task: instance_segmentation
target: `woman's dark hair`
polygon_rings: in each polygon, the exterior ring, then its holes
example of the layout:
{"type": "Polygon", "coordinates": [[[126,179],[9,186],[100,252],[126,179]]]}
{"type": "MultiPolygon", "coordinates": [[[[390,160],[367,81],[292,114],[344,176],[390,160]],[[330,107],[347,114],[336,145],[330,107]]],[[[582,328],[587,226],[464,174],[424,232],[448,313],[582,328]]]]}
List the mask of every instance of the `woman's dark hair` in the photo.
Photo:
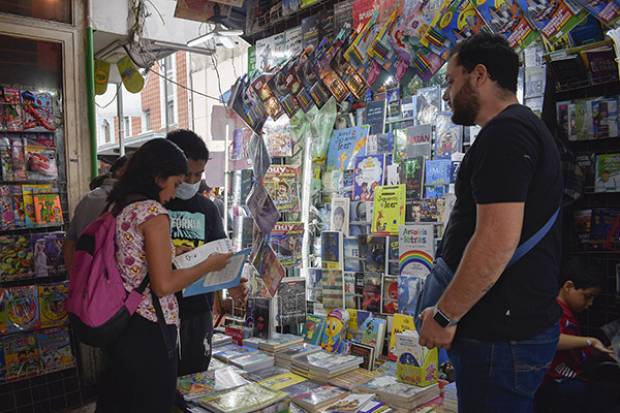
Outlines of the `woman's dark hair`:
{"type": "Polygon", "coordinates": [[[491,79],[496,81],[500,87],[516,94],[519,65],[519,58],[517,54],[510,46],[507,40],[501,35],[485,33],[479,33],[460,42],[451,52],[451,56],[456,54],[456,62],[463,67],[470,74],[478,64],[484,65],[491,79]]]}
{"type": "Polygon", "coordinates": [[[114,205],[112,213],[117,214],[127,205],[141,199],[147,199],[159,201],[160,186],[156,183],[157,178],[165,179],[171,176],[187,175],[187,159],[179,147],[167,139],[155,139],[146,143],[131,156],[126,171],[116,184],[108,199],[109,203],[114,205]]]}
{"type": "Polygon", "coordinates": [[[584,260],[579,257],[573,257],[565,262],[563,266],[561,275],[562,285],[567,281],[571,281],[576,289],[599,288],[604,289],[605,285],[605,279],[604,272],[599,263],[593,262],[586,263],[584,260]]]}

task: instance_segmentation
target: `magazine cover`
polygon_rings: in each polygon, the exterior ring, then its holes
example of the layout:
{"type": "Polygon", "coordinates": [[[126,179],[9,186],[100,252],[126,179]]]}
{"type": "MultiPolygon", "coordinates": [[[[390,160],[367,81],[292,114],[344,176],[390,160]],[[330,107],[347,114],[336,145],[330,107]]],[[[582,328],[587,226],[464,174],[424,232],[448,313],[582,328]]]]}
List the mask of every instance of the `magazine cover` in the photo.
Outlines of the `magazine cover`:
{"type": "Polygon", "coordinates": [[[324,269],[337,270],[342,270],[343,266],[343,236],[342,232],[336,231],[323,231],[321,234],[321,256],[322,266],[324,269]]]}
{"type": "Polygon", "coordinates": [[[381,276],[377,275],[370,275],[366,274],[364,278],[363,296],[362,305],[361,309],[367,311],[374,313],[381,313],[381,276]]]}
{"type": "Polygon", "coordinates": [[[381,154],[390,154],[393,152],[394,136],[392,132],[381,134],[369,135],[367,139],[366,152],[368,155],[381,154]]]}
{"type": "Polygon", "coordinates": [[[356,237],[348,237],[344,239],[344,271],[349,272],[358,272],[362,271],[362,267],[360,255],[360,250],[359,239],[356,237]]]}
{"type": "Polygon", "coordinates": [[[302,334],[305,342],[315,345],[320,345],[321,340],[326,321],[326,317],[321,315],[311,314],[307,314],[306,320],[302,334]]]}
{"type": "MultiPolygon", "coordinates": [[[[335,309],[340,309],[345,307],[344,298],[344,280],[342,271],[338,270],[323,270],[323,273],[321,281],[322,299],[322,303],[325,310],[328,311],[335,309]]],[[[327,327],[329,329],[329,322],[327,327]]]]}
{"type": "Polygon", "coordinates": [[[280,214],[266,189],[261,185],[254,185],[247,200],[247,206],[251,213],[254,220],[255,225],[259,228],[263,235],[269,235],[275,225],[280,218],[280,214]]]}
{"type": "Polygon", "coordinates": [[[445,202],[443,198],[433,198],[431,199],[425,199],[415,200],[412,202],[407,204],[406,211],[405,222],[409,223],[416,222],[440,222],[443,214],[445,202]]]}
{"type": "Polygon", "coordinates": [[[394,131],[394,154],[393,158],[395,163],[400,163],[405,159],[413,159],[419,157],[424,157],[424,159],[430,159],[432,152],[432,138],[433,134],[432,125],[420,125],[394,131]]]}
{"type": "Polygon", "coordinates": [[[333,197],[331,205],[331,210],[330,229],[333,231],[338,231],[342,232],[345,236],[349,236],[349,226],[350,198],[333,197]]]}
{"type": "Polygon", "coordinates": [[[35,221],[37,225],[42,225],[57,224],[61,225],[64,223],[63,216],[63,212],[59,194],[55,193],[56,194],[34,194],[33,197],[35,209],[35,221]]]}
{"type": "Polygon", "coordinates": [[[475,4],[475,8],[491,29],[493,33],[501,34],[509,43],[512,48],[516,47],[525,48],[537,37],[537,33],[527,19],[525,15],[519,6],[517,0],[512,0],[501,3],[499,3],[494,0],[478,0],[475,4]]]}
{"type": "Polygon", "coordinates": [[[6,381],[23,379],[39,375],[42,367],[41,362],[40,351],[37,345],[35,334],[19,334],[6,337],[3,339],[6,373],[6,381]]]}
{"type": "Polygon", "coordinates": [[[366,262],[366,272],[382,273],[381,274],[385,272],[386,250],[386,239],[384,236],[368,235],[366,262]]]}
{"type": "Polygon", "coordinates": [[[30,242],[33,253],[35,277],[46,277],[60,274],[64,269],[64,257],[62,252],[62,248],[65,237],[65,233],[61,231],[44,234],[31,234],[30,242]]]}
{"type": "Polygon", "coordinates": [[[393,314],[399,311],[398,304],[398,281],[397,277],[389,277],[385,276],[383,280],[382,299],[382,313],[387,314],[393,314]]]}
{"type": "Polygon", "coordinates": [[[68,282],[61,282],[61,283],[42,285],[38,285],[38,293],[40,320],[40,326],[43,328],[64,326],[68,321],[68,314],[65,306],[69,292],[68,282]]]}
{"type": "Polygon", "coordinates": [[[21,235],[0,235],[0,282],[10,281],[32,277],[33,273],[33,253],[28,235],[25,234],[21,235]]]}
{"type": "Polygon", "coordinates": [[[271,297],[275,296],[281,281],[286,274],[284,267],[280,263],[275,253],[267,241],[263,241],[260,246],[252,263],[253,266],[257,271],[269,292],[271,297]]]}
{"type": "Polygon", "coordinates": [[[594,16],[609,27],[613,27],[613,25],[617,23],[620,18],[620,3],[612,1],[588,0],[578,0],[581,5],[583,6],[594,16]]]}
{"type": "Polygon", "coordinates": [[[354,161],[357,156],[365,155],[366,151],[366,142],[369,130],[368,126],[334,130],[333,134],[331,138],[327,154],[326,169],[324,173],[324,187],[329,191],[337,191],[340,185],[343,171],[349,169],[355,169],[354,161]]]}
{"type": "Polygon", "coordinates": [[[3,304],[9,333],[34,330],[40,326],[39,317],[39,307],[37,287],[33,285],[32,286],[14,287],[9,288],[4,291],[3,304]]]}
{"type": "Polygon", "coordinates": [[[306,282],[304,278],[299,278],[285,277],[282,281],[278,290],[279,322],[281,333],[287,333],[299,335],[306,321],[306,282]]]}
{"type": "Polygon", "coordinates": [[[435,148],[434,159],[451,159],[451,155],[458,152],[462,152],[462,143],[463,127],[452,123],[451,118],[452,114],[448,112],[442,112],[437,115],[435,148]]]}
{"type": "Polygon", "coordinates": [[[291,157],[293,154],[293,131],[288,116],[282,116],[276,122],[270,118],[265,122],[262,130],[263,132],[263,138],[267,146],[267,148],[271,157],[291,157]]]}
{"type": "Polygon", "coordinates": [[[271,245],[276,254],[279,261],[286,268],[300,267],[302,260],[302,245],[304,229],[304,223],[300,222],[277,222],[274,227],[271,233],[271,245]]]}
{"type": "Polygon", "coordinates": [[[265,339],[269,339],[270,324],[271,320],[270,307],[271,300],[267,298],[252,298],[253,303],[252,310],[252,333],[254,337],[265,339]]]}
{"type": "Polygon", "coordinates": [[[400,183],[405,185],[406,191],[407,199],[412,200],[418,200],[423,197],[424,191],[424,167],[425,161],[423,157],[414,157],[416,158],[404,159],[400,163],[399,169],[400,183]]]}
{"type": "Polygon", "coordinates": [[[279,212],[299,212],[301,208],[300,203],[300,196],[299,192],[301,168],[296,166],[282,165],[271,165],[268,169],[263,181],[266,189],[279,212]]]}
{"type": "Polygon", "coordinates": [[[398,229],[399,225],[403,224],[405,220],[405,208],[406,194],[405,185],[397,185],[393,186],[379,186],[376,190],[373,209],[373,218],[370,231],[374,234],[387,235],[394,235],[398,234],[398,229]]]}
{"type": "Polygon", "coordinates": [[[437,85],[432,87],[422,88],[418,90],[416,97],[416,105],[417,125],[431,125],[435,124],[436,117],[440,110],[441,106],[441,90],[437,85]]]}
{"type": "Polygon", "coordinates": [[[433,224],[407,224],[399,226],[399,243],[400,275],[410,275],[425,276],[429,274],[432,268],[434,251],[434,228],[433,224]]]}
{"type": "Polygon", "coordinates": [[[238,128],[233,131],[233,135],[229,147],[229,166],[231,170],[243,170],[251,167],[251,161],[249,151],[249,146],[253,133],[251,129],[247,128],[238,128]]]}
{"type": "Polygon", "coordinates": [[[55,328],[36,332],[36,339],[40,351],[42,372],[47,373],[64,370],[75,366],[75,360],[72,353],[69,333],[66,328],[55,328]]]}
{"type": "Polygon", "coordinates": [[[596,158],[596,165],[595,188],[595,192],[616,192],[620,191],[620,154],[599,154],[596,158]]]}
{"type": "Polygon", "coordinates": [[[440,159],[436,160],[427,160],[425,164],[425,198],[439,198],[445,196],[448,192],[451,179],[452,162],[448,159],[440,159]]]}
{"type": "Polygon", "coordinates": [[[358,201],[368,201],[374,199],[374,192],[376,187],[382,185],[384,178],[385,155],[377,155],[359,156],[355,158],[355,174],[354,181],[353,200],[358,201]]]}
{"type": "Polygon", "coordinates": [[[534,26],[548,39],[557,38],[567,33],[579,24],[586,17],[586,12],[579,6],[571,4],[562,0],[553,0],[547,1],[541,4],[531,0],[517,0],[518,4],[525,13],[534,26]]]}
{"type": "Polygon", "coordinates": [[[414,275],[407,275],[405,274],[398,277],[398,307],[400,312],[406,314],[414,316],[417,303],[417,297],[419,292],[422,287],[424,282],[424,278],[414,275]]]}

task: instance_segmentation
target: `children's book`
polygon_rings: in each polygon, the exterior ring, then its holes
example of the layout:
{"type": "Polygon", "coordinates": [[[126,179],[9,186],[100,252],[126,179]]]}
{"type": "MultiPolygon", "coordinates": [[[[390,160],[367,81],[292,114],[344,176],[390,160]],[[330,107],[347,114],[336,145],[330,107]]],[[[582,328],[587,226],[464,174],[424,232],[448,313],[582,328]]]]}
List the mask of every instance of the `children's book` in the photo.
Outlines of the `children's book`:
{"type": "Polygon", "coordinates": [[[308,314],[306,317],[306,321],[304,325],[303,333],[304,341],[311,344],[316,345],[320,345],[320,343],[325,326],[326,322],[326,317],[324,316],[312,314],[308,314]]]}
{"type": "Polygon", "coordinates": [[[501,34],[509,43],[510,47],[518,47],[525,48],[538,36],[534,28],[530,23],[516,1],[511,2],[499,3],[492,0],[480,0],[475,3],[475,7],[477,11],[491,29],[493,33],[501,34]]]}
{"type": "Polygon", "coordinates": [[[434,151],[434,159],[451,159],[451,155],[458,152],[462,152],[462,143],[463,127],[452,123],[451,118],[452,114],[448,112],[442,112],[438,114],[436,122],[436,137],[434,151]]]}
{"type": "Polygon", "coordinates": [[[271,297],[274,297],[280,285],[281,280],[285,277],[286,273],[285,269],[279,261],[275,253],[269,244],[269,242],[263,241],[259,247],[252,264],[260,276],[271,297]]]}
{"type": "Polygon", "coordinates": [[[609,27],[611,27],[620,20],[620,6],[617,2],[611,1],[606,2],[597,0],[578,0],[580,4],[584,6],[588,11],[591,14],[603,23],[609,27]]]}
{"type": "Polygon", "coordinates": [[[566,34],[575,27],[586,17],[587,13],[579,6],[563,0],[553,0],[540,4],[526,0],[517,0],[518,5],[524,12],[535,28],[539,30],[547,39],[551,39],[558,38],[566,34]]]}
{"type": "Polygon", "coordinates": [[[289,157],[293,155],[293,133],[289,118],[286,116],[282,116],[276,121],[272,120],[271,118],[266,121],[263,127],[263,139],[264,139],[271,157],[289,157]]]}
{"type": "Polygon", "coordinates": [[[424,166],[425,162],[423,157],[414,157],[416,158],[402,159],[399,167],[400,183],[405,185],[406,189],[407,199],[417,200],[423,197],[424,185],[424,166]]]}
{"type": "Polygon", "coordinates": [[[324,269],[337,270],[341,270],[343,267],[343,237],[342,232],[336,231],[323,231],[321,234],[321,256],[322,266],[324,269]]]}
{"type": "MultiPolygon", "coordinates": [[[[344,298],[344,280],[342,271],[338,270],[323,270],[323,273],[321,281],[322,301],[323,306],[327,311],[335,309],[341,309],[345,307],[344,298]]],[[[328,323],[326,328],[330,328],[328,323]]]]}
{"type": "Polygon", "coordinates": [[[344,353],[347,347],[346,336],[347,335],[346,328],[348,322],[347,318],[349,314],[341,307],[331,307],[327,306],[325,307],[331,310],[328,315],[326,320],[326,324],[321,341],[321,347],[326,351],[330,353],[344,353]]]}
{"type": "Polygon", "coordinates": [[[38,285],[38,293],[40,320],[40,326],[43,328],[64,326],[68,321],[68,314],[65,306],[69,291],[68,282],[63,282],[54,284],[38,285]]]}
{"type": "Polygon", "coordinates": [[[302,256],[302,245],[304,229],[304,223],[300,222],[277,222],[271,233],[271,244],[281,264],[286,268],[292,268],[301,266],[302,256]]]}
{"type": "Polygon", "coordinates": [[[34,194],[48,194],[52,192],[53,188],[51,184],[29,184],[27,185],[22,185],[21,187],[23,199],[23,205],[25,225],[28,227],[33,227],[37,225],[36,214],[36,208],[34,198],[34,194]]]}
{"type": "Polygon", "coordinates": [[[366,275],[364,278],[363,297],[362,304],[362,309],[369,312],[376,313],[380,313],[381,309],[381,276],[375,275],[366,275]]]}
{"type": "Polygon", "coordinates": [[[406,224],[399,227],[399,249],[400,275],[414,275],[424,277],[430,273],[433,264],[434,246],[434,224],[406,224]]]}
{"type": "Polygon", "coordinates": [[[34,194],[33,198],[35,209],[35,221],[37,225],[45,225],[56,224],[61,225],[64,223],[62,206],[61,207],[60,195],[56,193],[50,193],[46,194],[34,194]]]}
{"type": "Polygon", "coordinates": [[[52,275],[57,275],[64,270],[64,257],[62,252],[62,248],[65,237],[65,233],[61,231],[44,234],[32,234],[30,240],[31,246],[33,253],[35,277],[46,277],[52,275]]]}
{"type": "Polygon", "coordinates": [[[362,310],[352,309],[346,309],[349,316],[347,327],[347,340],[357,340],[358,334],[362,332],[360,329],[366,319],[372,315],[370,312],[362,310]]]}
{"type": "Polygon", "coordinates": [[[29,240],[28,235],[0,235],[0,281],[3,282],[29,278],[33,276],[33,254],[29,240]]]}
{"type": "Polygon", "coordinates": [[[371,316],[366,318],[359,328],[356,340],[357,341],[365,345],[371,346],[375,348],[375,357],[378,358],[383,352],[387,324],[385,319],[378,317],[371,316]]]}
{"type": "Polygon", "coordinates": [[[425,198],[440,198],[444,196],[448,193],[451,179],[452,163],[450,159],[440,159],[436,160],[427,160],[425,166],[425,198]]]}
{"type": "Polygon", "coordinates": [[[415,310],[417,303],[417,297],[419,292],[423,285],[424,281],[423,277],[412,275],[400,275],[398,278],[398,307],[400,312],[409,315],[415,315],[415,310]]]}
{"type": "Polygon", "coordinates": [[[443,198],[435,198],[431,199],[425,199],[415,200],[412,202],[407,204],[406,209],[406,215],[405,219],[406,223],[421,222],[440,222],[443,214],[445,202],[443,198]]]}
{"type": "Polygon", "coordinates": [[[75,366],[75,360],[72,353],[69,333],[66,328],[54,328],[36,332],[36,339],[39,346],[43,373],[47,373],[64,370],[75,366]]]}
{"type": "Polygon", "coordinates": [[[6,369],[6,380],[10,381],[23,379],[36,376],[40,374],[42,369],[40,352],[35,335],[30,333],[28,334],[17,334],[6,337],[3,341],[4,351],[4,358],[6,369]]]}
{"type": "Polygon", "coordinates": [[[366,267],[367,272],[381,273],[381,274],[385,272],[386,251],[386,239],[384,236],[370,235],[367,240],[366,267]]]}
{"type": "Polygon", "coordinates": [[[399,225],[403,224],[405,220],[405,208],[406,194],[405,185],[397,185],[393,186],[380,186],[376,188],[373,210],[373,219],[370,231],[374,234],[387,235],[391,234],[393,235],[397,234],[399,225]]]}
{"type": "Polygon", "coordinates": [[[366,154],[366,143],[369,130],[368,126],[350,128],[334,130],[329,146],[327,154],[326,168],[324,174],[324,185],[327,190],[337,191],[342,178],[342,174],[344,170],[356,168],[354,162],[357,156],[362,156],[366,154]]]}
{"type": "Polygon", "coordinates": [[[425,159],[430,159],[432,152],[432,138],[433,134],[432,125],[420,125],[394,131],[394,163],[400,163],[405,159],[410,159],[419,157],[423,157],[425,159]]]}
{"type": "Polygon", "coordinates": [[[350,198],[338,197],[333,197],[331,204],[331,209],[330,230],[342,232],[345,236],[349,236],[349,226],[350,198]]]}
{"type": "Polygon", "coordinates": [[[395,314],[398,310],[398,281],[397,277],[388,277],[386,275],[383,279],[382,298],[382,314],[395,314]]]}
{"type": "Polygon", "coordinates": [[[595,192],[616,192],[620,191],[620,154],[600,154],[596,156],[595,179],[595,192]]]}
{"type": "Polygon", "coordinates": [[[396,335],[408,331],[416,331],[414,322],[412,316],[403,314],[394,314],[393,317],[392,329],[390,335],[388,356],[391,361],[396,361],[396,356],[395,352],[396,348],[396,335]]]}
{"type": "Polygon", "coordinates": [[[281,283],[278,292],[278,317],[281,332],[299,335],[305,323],[307,311],[306,304],[306,280],[302,278],[285,277],[281,283]]]}
{"type": "Polygon", "coordinates": [[[39,317],[39,305],[37,287],[33,285],[31,286],[16,287],[8,288],[4,293],[3,304],[5,309],[8,328],[8,333],[19,332],[34,330],[40,326],[39,317]]]}
{"type": "Polygon", "coordinates": [[[300,167],[285,165],[271,165],[268,169],[263,181],[266,189],[279,212],[299,212],[301,208],[299,190],[301,169],[300,167]]]}
{"type": "Polygon", "coordinates": [[[367,201],[374,199],[374,194],[375,188],[383,184],[384,177],[385,155],[381,154],[379,155],[358,156],[355,160],[355,171],[353,197],[354,200],[367,201]]]}

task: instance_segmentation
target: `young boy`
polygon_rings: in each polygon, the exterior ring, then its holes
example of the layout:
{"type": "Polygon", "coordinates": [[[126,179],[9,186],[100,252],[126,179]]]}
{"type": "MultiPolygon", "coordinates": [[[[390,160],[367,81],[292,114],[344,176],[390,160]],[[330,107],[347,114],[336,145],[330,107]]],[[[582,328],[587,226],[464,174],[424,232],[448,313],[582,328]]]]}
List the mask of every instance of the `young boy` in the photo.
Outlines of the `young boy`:
{"type": "Polygon", "coordinates": [[[557,298],[558,303],[562,309],[563,314],[560,320],[560,336],[556,353],[545,379],[536,396],[536,411],[541,413],[548,412],[571,412],[604,411],[608,410],[591,410],[595,405],[611,407],[615,405],[613,401],[606,396],[604,389],[609,389],[608,385],[599,382],[593,383],[584,376],[584,362],[595,352],[607,354],[613,353],[601,341],[594,337],[582,336],[580,323],[576,315],[586,310],[592,305],[594,300],[603,290],[604,280],[595,266],[584,264],[581,260],[573,259],[566,264],[562,274],[564,280],[557,298]]]}
{"type": "MultiPolygon", "coordinates": [[[[187,252],[206,243],[226,237],[220,215],[216,206],[198,191],[209,156],[209,152],[203,140],[191,130],[178,129],[167,134],[167,139],[175,143],[185,154],[188,159],[188,172],[183,183],[177,188],[176,197],[166,205],[171,219],[171,229],[177,255],[187,252]]],[[[210,347],[213,330],[212,310],[214,300],[213,293],[184,298],[178,293],[180,316],[180,343],[179,376],[205,371],[208,367],[211,353],[210,347]]],[[[229,290],[230,295],[238,299],[245,297],[245,287],[242,283],[240,286],[229,290]]]]}

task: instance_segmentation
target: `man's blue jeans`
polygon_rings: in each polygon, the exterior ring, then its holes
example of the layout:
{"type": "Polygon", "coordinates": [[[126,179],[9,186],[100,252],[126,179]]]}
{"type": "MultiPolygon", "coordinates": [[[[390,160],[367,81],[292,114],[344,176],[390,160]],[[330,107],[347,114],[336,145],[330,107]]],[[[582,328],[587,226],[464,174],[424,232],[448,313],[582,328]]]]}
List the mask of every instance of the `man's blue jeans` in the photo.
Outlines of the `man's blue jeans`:
{"type": "Polygon", "coordinates": [[[527,340],[504,342],[487,342],[464,338],[456,338],[449,352],[449,357],[455,368],[458,397],[459,413],[530,413],[534,411],[533,406],[534,396],[544,377],[555,354],[559,337],[559,326],[557,322],[553,327],[527,340]]]}

